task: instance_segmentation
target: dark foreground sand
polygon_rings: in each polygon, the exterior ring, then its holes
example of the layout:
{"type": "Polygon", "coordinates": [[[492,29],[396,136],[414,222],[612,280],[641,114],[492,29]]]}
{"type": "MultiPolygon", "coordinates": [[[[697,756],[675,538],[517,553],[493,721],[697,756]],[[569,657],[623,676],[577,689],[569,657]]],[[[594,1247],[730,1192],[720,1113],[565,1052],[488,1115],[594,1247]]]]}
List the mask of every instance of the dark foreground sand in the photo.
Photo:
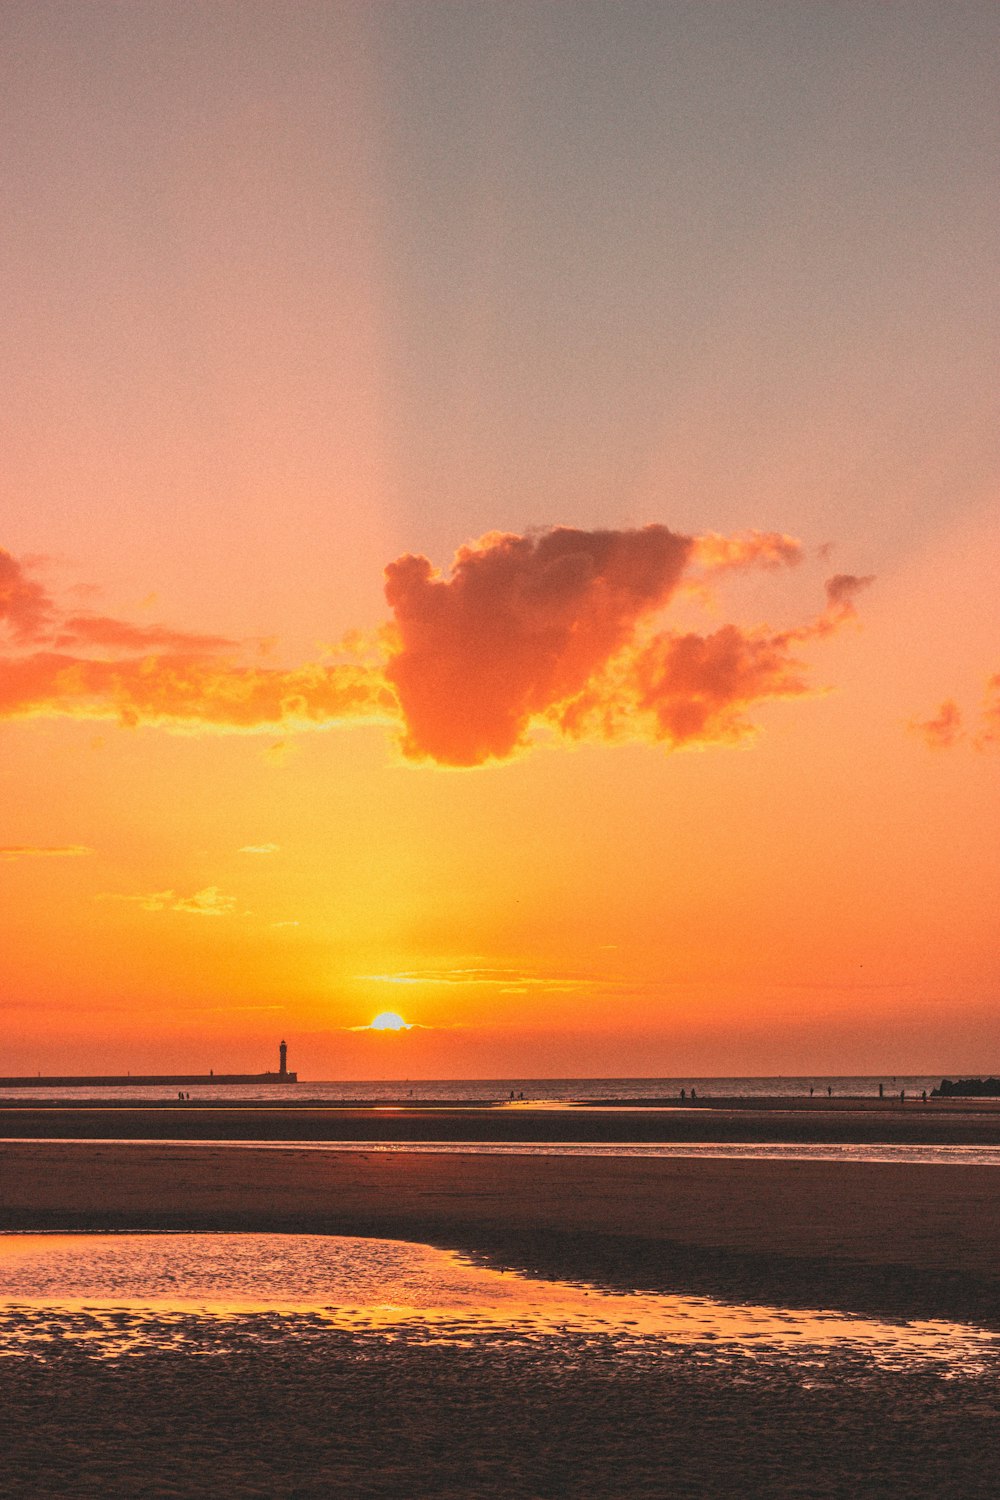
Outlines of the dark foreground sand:
{"type": "MultiPolygon", "coordinates": [[[[85,1500],[93,1496],[348,1497],[540,1497],[777,1497],[982,1496],[1000,1495],[998,1373],[887,1369],[856,1351],[804,1356],[663,1347],[644,1359],[575,1348],[571,1338],[498,1345],[483,1338],[438,1346],[267,1329],[262,1323],[235,1352],[160,1353],[102,1363],[59,1345],[43,1361],[0,1360],[0,1399],[5,1439],[0,1495],[85,1500]]],[[[374,1234],[439,1243],[533,1272],[651,1290],[715,1293],[736,1300],[976,1321],[1000,1329],[1000,1168],[817,1162],[511,1157],[19,1141],[0,1144],[0,1228],[217,1228],[374,1234]]]]}
{"type": "Polygon", "coordinates": [[[289,1329],[280,1341],[248,1343],[244,1351],[222,1357],[161,1354],[101,1364],[65,1354],[39,1364],[9,1360],[0,1364],[4,1454],[0,1493],[15,1500],[96,1500],[100,1497],[258,1497],[262,1500],[419,1500],[510,1500],[661,1500],[674,1495],[709,1500],[863,1500],[902,1495],[994,1500],[999,1491],[997,1376],[944,1379],[932,1371],[884,1371],[862,1356],[832,1356],[816,1363],[667,1349],[647,1361],[576,1351],[571,1340],[499,1351],[485,1342],[463,1347],[300,1339],[289,1329]]]}

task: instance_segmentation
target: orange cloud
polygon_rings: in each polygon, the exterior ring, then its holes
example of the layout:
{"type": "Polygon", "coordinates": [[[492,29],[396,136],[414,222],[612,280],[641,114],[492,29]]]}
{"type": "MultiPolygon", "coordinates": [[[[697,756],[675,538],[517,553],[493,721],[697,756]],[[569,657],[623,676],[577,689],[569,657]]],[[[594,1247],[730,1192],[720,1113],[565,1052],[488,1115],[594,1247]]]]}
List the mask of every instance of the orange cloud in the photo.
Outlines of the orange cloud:
{"type": "Polygon", "coordinates": [[[230,915],[236,907],[237,898],[223,894],[217,886],[208,886],[186,897],[180,897],[172,890],[133,895],[114,893],[103,893],[96,899],[137,903],[144,911],[157,912],[166,910],[206,916],[219,916],[230,915]]]}
{"type": "Polygon", "coordinates": [[[744,710],[752,703],[809,692],[804,664],[792,654],[799,642],[829,634],[855,615],[855,598],[873,579],[840,574],[827,581],[825,611],[804,625],[782,633],[726,626],[709,635],[641,634],[648,621],[668,603],[689,561],[714,569],[789,565],[802,555],[798,543],[777,533],[748,533],[735,537],[684,538],[658,526],[639,531],[586,533],[562,529],[527,537],[492,534],[458,553],[452,575],[445,581],[423,557],[404,557],[388,568],[386,594],[399,626],[399,643],[385,670],[398,693],[406,721],[404,753],[460,767],[508,756],[523,744],[532,724],[546,722],[573,739],[646,740],[671,745],[732,742],[753,732],[744,710]]]}
{"type": "Polygon", "coordinates": [[[926,720],[912,720],[909,726],[912,731],[922,736],[928,748],[935,749],[952,748],[964,734],[961,711],[955,701],[950,699],[943,702],[935,716],[926,720]]]}
{"type": "Polygon", "coordinates": [[[981,712],[982,727],[974,742],[977,749],[985,749],[1000,745],[1000,673],[989,678],[981,712]]]}
{"type": "Polygon", "coordinates": [[[459,550],[449,579],[438,576],[425,556],[407,555],[386,567],[386,596],[396,618],[398,644],[389,657],[385,675],[396,689],[406,722],[402,745],[407,755],[455,766],[470,766],[508,756],[522,744],[530,722],[578,693],[632,637],[639,621],[664,606],[676,588],[693,549],[692,539],[655,524],[637,531],[580,531],[564,528],[527,536],[493,533],[459,550]]]}
{"type": "Polygon", "coordinates": [[[464,768],[507,758],[524,747],[538,726],[574,739],[653,741],[671,747],[737,741],[753,731],[746,712],[752,703],[809,692],[805,665],[794,654],[805,641],[827,635],[855,616],[855,597],[872,579],[841,573],[828,580],[826,608],[816,618],[782,632],[729,624],[706,635],[654,629],[689,569],[704,572],[793,565],[803,555],[799,542],[778,532],[690,538],[655,523],[640,529],[587,531],[563,527],[522,535],[493,532],[459,549],[450,573],[443,577],[424,556],[407,554],[387,565],[385,593],[395,619],[374,637],[345,637],[336,660],[285,669],[236,660],[234,643],[225,638],[79,613],[61,617],[50,599],[5,552],[4,618],[22,646],[36,648],[0,657],[0,717],[63,716],[203,732],[291,730],[367,720],[397,727],[406,757],[464,768]],[[53,638],[77,649],[37,649],[53,638]]]}
{"type": "Polygon", "coordinates": [[[34,641],[53,619],[53,605],[48,593],[39,583],[28,576],[20,563],[7,551],[0,547],[0,620],[16,642],[34,641]]]}
{"type": "Polygon", "coordinates": [[[280,726],[313,727],[354,719],[391,719],[394,715],[393,699],[379,673],[368,667],[339,664],[330,666],[310,665],[288,670],[243,666],[189,655],[166,655],[107,661],[55,653],[38,653],[25,657],[0,659],[0,717],[61,716],[85,719],[112,718],[130,727],[145,724],[205,730],[253,730],[280,726]]]}
{"type": "Polygon", "coordinates": [[[824,614],[808,633],[815,634],[827,634],[847,621],[856,618],[856,597],[874,582],[874,575],[859,576],[851,574],[837,574],[827,580],[825,585],[827,604],[824,614]]]}
{"type": "Polygon", "coordinates": [[[801,561],[803,553],[802,544],[796,539],[782,533],[749,531],[732,536],[708,533],[694,539],[693,560],[711,571],[721,571],[754,565],[772,568],[795,565],[801,561]]]}
{"type": "MultiPolygon", "coordinates": [[[[936,715],[926,720],[915,719],[910,721],[909,729],[922,736],[929,749],[950,749],[966,736],[961,709],[954,700],[950,699],[942,703],[936,715]]],[[[1000,745],[1000,672],[988,678],[980,715],[981,727],[971,740],[973,748],[979,751],[989,750],[1000,745]]]]}
{"type": "Polygon", "coordinates": [[[171,653],[211,653],[235,648],[238,643],[223,637],[176,630],[162,625],[140,626],[105,616],[75,615],[63,621],[55,641],[57,648],[80,647],[94,647],[120,651],[151,651],[171,653]]]}

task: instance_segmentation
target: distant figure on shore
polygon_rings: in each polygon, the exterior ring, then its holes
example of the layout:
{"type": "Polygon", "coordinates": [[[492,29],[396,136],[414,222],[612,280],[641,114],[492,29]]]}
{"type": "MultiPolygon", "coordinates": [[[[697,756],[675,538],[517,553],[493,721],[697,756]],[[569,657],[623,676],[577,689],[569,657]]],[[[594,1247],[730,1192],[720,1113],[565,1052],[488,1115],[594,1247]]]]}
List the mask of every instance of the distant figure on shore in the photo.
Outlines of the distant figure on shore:
{"type": "Polygon", "coordinates": [[[905,1102],[905,1089],[901,1089],[899,1097],[901,1102],[905,1102]]]}
{"type": "Polygon", "coordinates": [[[927,1103],[927,1092],[925,1088],[921,1094],[922,1102],[927,1103]]]}
{"type": "Polygon", "coordinates": [[[697,1096],[696,1089],[692,1086],[691,1093],[691,1097],[692,1101],[696,1100],[697,1096]]]}
{"type": "Polygon", "coordinates": [[[682,1088],[680,1092],[680,1098],[682,1102],[686,1102],[686,1089],[682,1088]]]}
{"type": "Polygon", "coordinates": [[[881,1100],[884,1096],[884,1085],[880,1081],[878,1088],[878,1095],[881,1100]]]}
{"type": "Polygon", "coordinates": [[[827,1090],[828,1097],[832,1097],[832,1086],[828,1085],[827,1090]]]}
{"type": "Polygon", "coordinates": [[[809,1097],[812,1098],[814,1094],[814,1087],[810,1085],[809,1092],[809,1097]]]}

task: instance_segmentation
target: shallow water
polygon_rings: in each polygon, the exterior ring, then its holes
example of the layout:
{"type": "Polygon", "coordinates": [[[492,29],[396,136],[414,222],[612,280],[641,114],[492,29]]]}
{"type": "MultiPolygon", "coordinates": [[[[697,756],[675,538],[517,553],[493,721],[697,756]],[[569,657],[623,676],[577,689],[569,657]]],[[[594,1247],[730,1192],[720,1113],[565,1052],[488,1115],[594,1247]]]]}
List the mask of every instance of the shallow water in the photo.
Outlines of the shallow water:
{"type": "Polygon", "coordinates": [[[938,1322],[889,1322],[828,1312],[725,1303],[705,1298],[624,1294],[482,1267],[453,1252],[399,1241],[313,1235],[183,1234],[56,1235],[0,1235],[0,1356],[45,1360],[66,1355],[107,1361],[166,1351],[224,1355],[248,1347],[349,1338],[360,1356],[370,1342],[506,1349],[557,1346],[562,1354],[642,1361],[697,1355],[716,1362],[751,1355],[757,1362],[793,1358],[807,1380],[830,1353],[858,1355],[879,1369],[933,1368],[941,1377],[978,1376],[1000,1368],[1000,1337],[975,1327],[938,1322]]]}
{"type": "Polygon", "coordinates": [[[141,1150],[165,1147],[336,1152],[378,1154],[398,1152],[455,1155],[515,1155],[579,1157],[697,1158],[945,1164],[1000,1167],[1000,1146],[896,1143],[830,1143],[730,1142],[615,1143],[610,1144],[559,1142],[316,1141],[298,1140],[283,1141],[185,1138],[137,1139],[74,1137],[11,1137],[19,1145],[89,1144],[141,1150]]]}

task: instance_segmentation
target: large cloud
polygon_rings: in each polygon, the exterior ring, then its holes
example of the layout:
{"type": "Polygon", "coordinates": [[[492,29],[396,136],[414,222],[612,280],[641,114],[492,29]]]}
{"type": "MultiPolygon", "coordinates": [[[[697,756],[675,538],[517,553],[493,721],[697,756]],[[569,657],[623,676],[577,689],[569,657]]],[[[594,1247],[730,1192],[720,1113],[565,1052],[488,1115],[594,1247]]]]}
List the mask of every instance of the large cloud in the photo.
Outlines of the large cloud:
{"type": "Polygon", "coordinates": [[[425,557],[406,555],[386,568],[386,597],[395,614],[400,640],[387,665],[387,676],[398,693],[406,723],[404,746],[407,754],[461,767],[508,756],[522,741],[530,722],[580,690],[632,636],[639,620],[663,606],[678,585],[694,542],[659,525],[633,531],[579,531],[561,527],[535,536],[492,534],[458,552],[450,579],[440,578],[425,557]]]}
{"type": "Polygon", "coordinates": [[[802,548],[794,539],[773,532],[691,538],[652,525],[635,531],[585,532],[560,528],[534,536],[492,534],[458,552],[450,578],[440,577],[425,557],[405,556],[387,568],[386,596],[396,616],[399,638],[387,667],[405,716],[404,751],[411,757],[466,767],[508,756],[524,743],[533,725],[547,723],[571,738],[613,741],[642,738],[675,746],[739,739],[752,729],[744,713],[751,703],[808,692],[805,668],[793,653],[802,641],[829,633],[854,616],[856,595],[873,580],[843,573],[826,582],[826,607],[813,621],[783,633],[726,626],[708,635],[652,633],[648,623],[666,607],[688,567],[697,575],[750,567],[779,567],[799,562],[802,548]]]}
{"type": "Polygon", "coordinates": [[[451,766],[473,766],[515,755],[539,726],[573,739],[653,741],[670,747],[737,740],[750,732],[749,707],[770,698],[797,696],[810,690],[800,647],[853,617],[855,597],[871,580],[841,573],[828,581],[826,608],[804,624],[782,631],[725,624],[706,634],[665,630],[662,616],[683,582],[701,591],[714,576],[749,567],[780,568],[800,561],[803,549],[794,539],[774,532],[691,537],[651,524],[640,529],[587,531],[561,527],[524,535],[492,533],[459,549],[449,574],[439,574],[425,556],[404,555],[386,568],[386,597],[394,616],[375,655],[346,642],[339,661],[284,668],[247,663],[248,648],[219,636],[61,609],[9,554],[0,553],[0,611],[13,646],[0,660],[0,717],[62,716],[208,732],[324,727],[361,719],[394,725],[407,758],[451,766]]]}

